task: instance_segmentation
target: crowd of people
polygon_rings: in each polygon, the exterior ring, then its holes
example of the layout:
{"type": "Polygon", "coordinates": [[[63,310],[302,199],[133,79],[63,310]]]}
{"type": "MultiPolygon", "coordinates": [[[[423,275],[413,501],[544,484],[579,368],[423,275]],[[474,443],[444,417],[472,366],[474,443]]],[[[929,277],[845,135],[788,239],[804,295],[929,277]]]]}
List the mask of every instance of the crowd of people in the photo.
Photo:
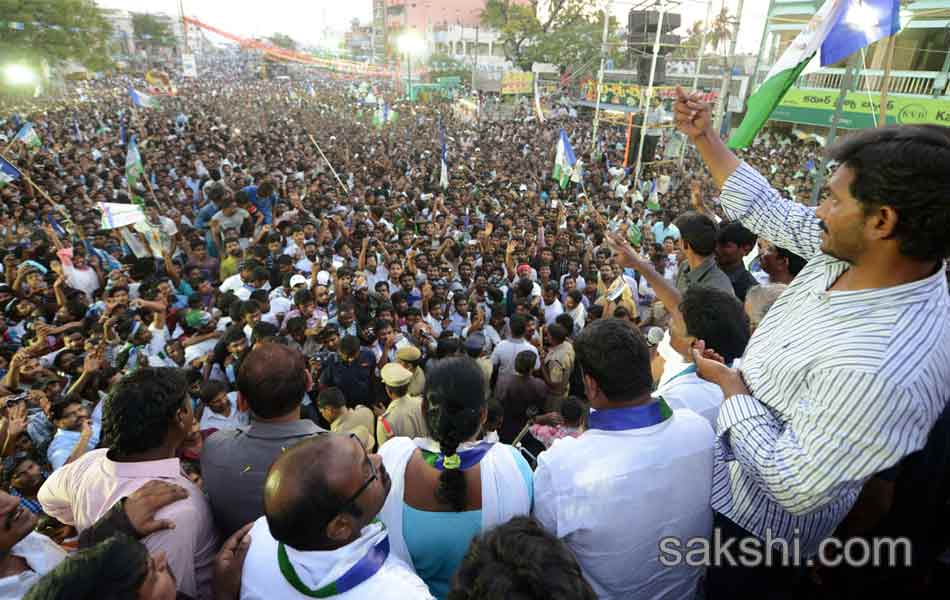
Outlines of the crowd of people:
{"type": "Polygon", "coordinates": [[[709,107],[682,91],[666,108],[690,148],[683,162],[663,159],[670,126],[640,172],[624,167],[625,130],[573,114],[551,119],[474,120],[445,101],[404,103],[390,84],[323,75],[289,83],[259,80],[224,66],[146,108],[131,105],[132,79],[102,79],[29,107],[3,107],[4,158],[23,174],[0,189],[2,249],[0,380],[3,489],[0,493],[0,598],[534,598],[853,597],[877,589],[936,591],[948,548],[950,313],[945,260],[950,256],[950,132],[938,127],[896,127],[854,133],[832,148],[827,189],[818,212],[807,204],[823,149],[779,131],[767,131],[737,158],[713,132],[709,107]],[[802,563],[770,566],[671,559],[670,547],[714,538],[723,540],[781,538],[800,545],[802,563]],[[869,539],[904,535],[914,543],[909,567],[881,569],[806,565],[828,538],[869,539]],[[555,148],[563,128],[584,165],[565,187],[553,179],[555,148]],[[113,217],[120,204],[136,215],[117,227],[113,217]],[[39,142],[15,139],[28,122],[39,142]],[[126,160],[134,139],[143,167],[126,160]]]}

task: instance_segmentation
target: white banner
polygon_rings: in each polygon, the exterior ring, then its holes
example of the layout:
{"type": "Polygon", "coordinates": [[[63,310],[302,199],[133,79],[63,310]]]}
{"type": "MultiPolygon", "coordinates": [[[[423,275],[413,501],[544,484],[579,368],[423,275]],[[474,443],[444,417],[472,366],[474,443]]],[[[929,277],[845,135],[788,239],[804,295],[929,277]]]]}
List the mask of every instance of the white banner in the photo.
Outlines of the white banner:
{"type": "Polygon", "coordinates": [[[140,206],[133,204],[110,203],[98,202],[97,205],[102,214],[101,219],[101,229],[114,229],[137,223],[146,220],[146,216],[140,206]]]}
{"type": "Polygon", "coordinates": [[[182,68],[184,77],[196,78],[198,76],[196,63],[194,54],[182,54],[182,68]]]}

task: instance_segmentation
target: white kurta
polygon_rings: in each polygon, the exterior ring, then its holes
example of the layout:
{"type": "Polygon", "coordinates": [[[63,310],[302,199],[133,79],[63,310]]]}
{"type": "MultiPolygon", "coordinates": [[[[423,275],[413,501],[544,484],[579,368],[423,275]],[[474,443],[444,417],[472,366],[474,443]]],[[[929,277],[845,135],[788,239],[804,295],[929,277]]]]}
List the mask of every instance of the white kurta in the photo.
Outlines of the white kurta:
{"type": "MultiPolygon", "coordinates": [[[[259,517],[250,531],[251,544],[244,562],[240,600],[310,600],[308,596],[301,594],[282,575],[278,563],[278,542],[272,537],[265,517],[259,517]]],[[[286,547],[288,557],[301,581],[309,588],[316,589],[337,580],[387,534],[379,523],[369,525],[364,529],[360,538],[344,547],[333,551],[315,551],[303,552],[286,547]]],[[[404,600],[408,599],[435,600],[425,584],[407,564],[397,558],[390,552],[384,564],[376,574],[349,591],[333,596],[334,600],[404,600]]]]}
{"type": "Polygon", "coordinates": [[[654,394],[655,397],[662,397],[667,403],[671,409],[688,409],[695,412],[707,420],[712,428],[715,429],[717,419],[724,396],[720,387],[699,377],[694,371],[678,375],[659,387],[654,394]]]}
{"type": "Polygon", "coordinates": [[[534,515],[549,532],[564,540],[576,557],[587,579],[600,599],[658,598],[694,598],[703,569],[686,565],[667,567],[660,563],[659,543],[662,538],[675,536],[682,540],[699,537],[708,539],[712,531],[712,512],[710,505],[715,436],[711,427],[703,418],[688,410],[676,410],[669,419],[648,427],[618,431],[588,430],[579,437],[558,439],[549,450],[540,454],[535,477],[534,515]]]}

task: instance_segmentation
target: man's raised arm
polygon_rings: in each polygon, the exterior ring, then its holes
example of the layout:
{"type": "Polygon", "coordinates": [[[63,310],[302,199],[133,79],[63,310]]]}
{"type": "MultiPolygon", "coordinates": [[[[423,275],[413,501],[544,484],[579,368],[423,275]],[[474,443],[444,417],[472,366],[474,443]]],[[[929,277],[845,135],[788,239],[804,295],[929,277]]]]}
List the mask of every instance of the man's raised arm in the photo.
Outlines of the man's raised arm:
{"type": "Polygon", "coordinates": [[[761,174],[740,160],[726,146],[713,128],[710,107],[699,100],[698,94],[687,95],[679,86],[673,113],[677,128],[693,142],[716,183],[722,190],[720,197],[723,210],[730,219],[736,219],[756,234],[808,260],[820,253],[822,229],[813,209],[782,197],[761,174]]]}

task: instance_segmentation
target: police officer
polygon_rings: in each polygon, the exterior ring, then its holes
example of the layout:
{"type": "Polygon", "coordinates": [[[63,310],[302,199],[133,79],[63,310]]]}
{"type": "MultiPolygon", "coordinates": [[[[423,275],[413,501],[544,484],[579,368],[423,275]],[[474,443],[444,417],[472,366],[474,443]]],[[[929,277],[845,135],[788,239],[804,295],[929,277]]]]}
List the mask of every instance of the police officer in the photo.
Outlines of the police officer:
{"type": "Polygon", "coordinates": [[[382,446],[389,438],[402,436],[412,438],[426,436],[426,430],[422,413],[422,398],[408,394],[408,389],[413,376],[411,372],[400,364],[395,362],[386,364],[381,370],[381,376],[386,393],[390,400],[388,407],[378,418],[376,433],[378,445],[382,446]]]}
{"type": "Polygon", "coordinates": [[[414,396],[420,396],[424,393],[425,385],[425,372],[419,364],[422,356],[421,351],[415,345],[405,345],[396,351],[396,358],[399,363],[412,373],[412,378],[409,384],[408,394],[414,396]]]}

